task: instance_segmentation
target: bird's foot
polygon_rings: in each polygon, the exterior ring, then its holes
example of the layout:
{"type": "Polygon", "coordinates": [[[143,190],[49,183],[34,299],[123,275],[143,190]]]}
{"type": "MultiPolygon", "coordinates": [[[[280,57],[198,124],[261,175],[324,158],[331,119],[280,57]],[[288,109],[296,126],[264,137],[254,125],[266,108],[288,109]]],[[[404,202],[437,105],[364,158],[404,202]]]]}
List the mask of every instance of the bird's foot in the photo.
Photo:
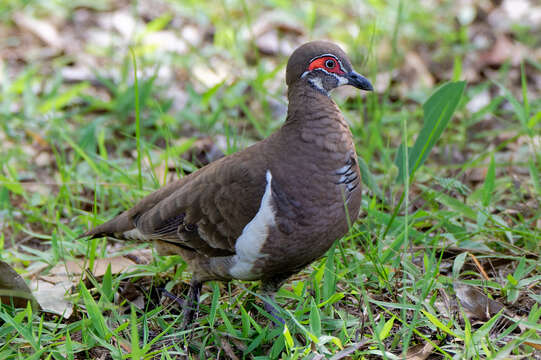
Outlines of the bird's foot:
{"type": "Polygon", "coordinates": [[[199,298],[202,287],[202,282],[198,281],[192,280],[190,284],[190,288],[186,299],[183,305],[183,319],[181,327],[182,329],[186,329],[191,326],[194,320],[198,317],[199,309],[199,298]]]}
{"type": "MultiPolygon", "coordinates": [[[[279,317],[279,312],[275,306],[268,299],[264,299],[264,307],[265,311],[269,313],[272,316],[274,325],[275,326],[277,327],[282,325],[285,324],[285,320],[280,316],[279,317]]],[[[273,298],[269,299],[275,302],[273,298]]]]}

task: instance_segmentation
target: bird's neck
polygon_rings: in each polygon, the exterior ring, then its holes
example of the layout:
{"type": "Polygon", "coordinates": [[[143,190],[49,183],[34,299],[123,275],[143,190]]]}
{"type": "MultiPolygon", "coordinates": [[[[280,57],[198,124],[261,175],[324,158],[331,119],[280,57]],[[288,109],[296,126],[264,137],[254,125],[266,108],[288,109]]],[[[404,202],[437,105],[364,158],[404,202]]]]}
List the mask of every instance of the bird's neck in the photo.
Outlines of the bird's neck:
{"type": "Polygon", "coordinates": [[[298,126],[313,126],[322,127],[326,124],[330,125],[335,122],[342,123],[347,126],[338,107],[331,97],[326,95],[309,84],[307,80],[301,79],[288,87],[288,112],[285,125],[294,124],[298,126]]]}
{"type": "MultiPolygon", "coordinates": [[[[339,154],[345,154],[354,152],[354,147],[352,135],[348,125],[335,102],[329,97],[323,94],[300,80],[298,83],[291,85],[288,91],[289,105],[287,118],[280,132],[287,142],[301,144],[299,152],[306,152],[312,154],[311,156],[321,156],[321,151],[339,154]]],[[[331,167],[336,164],[330,164],[331,167]]]]}

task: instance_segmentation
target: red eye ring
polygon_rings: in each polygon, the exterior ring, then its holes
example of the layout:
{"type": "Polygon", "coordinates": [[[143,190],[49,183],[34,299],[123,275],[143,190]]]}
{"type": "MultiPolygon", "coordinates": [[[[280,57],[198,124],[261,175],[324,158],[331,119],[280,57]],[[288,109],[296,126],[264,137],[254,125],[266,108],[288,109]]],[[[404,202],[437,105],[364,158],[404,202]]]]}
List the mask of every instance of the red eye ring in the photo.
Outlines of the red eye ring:
{"type": "Polygon", "coordinates": [[[336,74],[341,75],[345,74],[345,71],[343,70],[341,65],[335,57],[327,55],[322,56],[314,59],[309,63],[308,71],[316,70],[317,69],[321,69],[327,72],[336,74]]]}

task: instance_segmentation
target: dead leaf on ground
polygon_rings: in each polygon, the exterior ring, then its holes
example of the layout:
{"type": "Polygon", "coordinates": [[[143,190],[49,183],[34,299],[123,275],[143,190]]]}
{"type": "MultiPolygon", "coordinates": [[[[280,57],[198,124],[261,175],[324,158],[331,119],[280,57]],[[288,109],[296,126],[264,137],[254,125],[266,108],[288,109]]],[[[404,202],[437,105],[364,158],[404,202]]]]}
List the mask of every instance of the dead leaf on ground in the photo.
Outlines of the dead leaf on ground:
{"type": "Polygon", "coordinates": [[[523,57],[522,52],[518,46],[505,35],[498,35],[495,42],[492,47],[488,50],[484,52],[479,55],[479,59],[484,66],[500,66],[506,62],[510,60],[513,65],[519,65],[523,57]]]}
{"type": "Polygon", "coordinates": [[[48,312],[60,315],[67,319],[73,314],[73,305],[64,297],[70,290],[73,285],[71,281],[63,281],[55,284],[37,279],[32,282],[33,292],[42,310],[48,312]]]}
{"type": "Polygon", "coordinates": [[[55,27],[49,22],[31,17],[25,14],[21,13],[16,13],[13,15],[13,19],[17,25],[22,29],[32,33],[43,41],[44,43],[60,52],[63,48],[63,42],[62,38],[55,27]]]}
{"type": "Polygon", "coordinates": [[[218,136],[212,137],[208,136],[206,137],[197,139],[193,144],[190,149],[190,150],[183,154],[183,158],[197,166],[204,166],[225,156],[222,150],[223,149],[227,148],[227,140],[222,136],[218,136]]]}
{"type": "Polygon", "coordinates": [[[364,341],[357,342],[346,348],[340,351],[331,357],[330,360],[338,360],[343,359],[349,356],[354,353],[361,348],[369,343],[369,341],[367,340],[362,340],[364,341]]]}
{"type": "Polygon", "coordinates": [[[406,359],[409,360],[424,360],[428,358],[434,348],[433,344],[426,342],[428,343],[417,345],[409,349],[406,355],[406,359]]]}
{"type": "MultiPolygon", "coordinates": [[[[58,264],[49,271],[48,275],[40,276],[41,279],[53,284],[58,284],[67,281],[79,281],[78,277],[88,268],[89,264],[88,259],[81,259],[71,260],[58,264]]],[[[95,259],[94,263],[93,272],[94,276],[99,277],[104,275],[109,265],[111,266],[111,273],[116,274],[120,273],[137,264],[134,261],[125,256],[117,256],[109,258],[103,258],[95,259]]]]}
{"type": "Polygon", "coordinates": [[[481,291],[471,286],[463,284],[455,283],[454,288],[457,297],[466,312],[473,318],[483,321],[487,321],[505,307],[501,303],[490,298],[481,291]]]}
{"type": "Polygon", "coordinates": [[[221,344],[221,348],[225,351],[224,352],[228,357],[228,358],[233,360],[237,360],[239,359],[235,354],[230,343],[229,342],[226,337],[221,337],[220,342],[221,344]]]}
{"type": "MultiPolygon", "coordinates": [[[[73,312],[71,302],[66,298],[66,294],[69,294],[73,286],[77,284],[82,274],[88,268],[89,264],[88,259],[81,258],[60,263],[51,269],[47,275],[42,275],[32,281],[32,288],[39,304],[43,310],[69,318],[73,312]]],[[[97,277],[103,276],[106,272],[110,264],[112,274],[118,274],[132,268],[138,264],[146,264],[150,262],[151,258],[151,254],[149,250],[140,250],[138,251],[133,251],[123,256],[117,256],[109,258],[99,258],[94,261],[93,274],[97,277]]]]}

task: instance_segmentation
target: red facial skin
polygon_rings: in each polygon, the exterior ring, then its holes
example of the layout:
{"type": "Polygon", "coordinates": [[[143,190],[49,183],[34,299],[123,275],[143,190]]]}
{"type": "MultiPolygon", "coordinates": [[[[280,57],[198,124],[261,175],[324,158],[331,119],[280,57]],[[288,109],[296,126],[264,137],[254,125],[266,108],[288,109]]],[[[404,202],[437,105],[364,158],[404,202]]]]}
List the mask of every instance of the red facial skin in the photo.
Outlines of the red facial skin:
{"type": "Polygon", "coordinates": [[[334,57],[330,56],[323,56],[312,61],[309,66],[308,70],[311,71],[317,69],[322,69],[328,72],[333,73],[340,75],[342,75],[346,73],[341,69],[340,64],[334,57]],[[326,65],[326,61],[331,59],[334,63],[334,67],[327,67],[326,65]]]}

